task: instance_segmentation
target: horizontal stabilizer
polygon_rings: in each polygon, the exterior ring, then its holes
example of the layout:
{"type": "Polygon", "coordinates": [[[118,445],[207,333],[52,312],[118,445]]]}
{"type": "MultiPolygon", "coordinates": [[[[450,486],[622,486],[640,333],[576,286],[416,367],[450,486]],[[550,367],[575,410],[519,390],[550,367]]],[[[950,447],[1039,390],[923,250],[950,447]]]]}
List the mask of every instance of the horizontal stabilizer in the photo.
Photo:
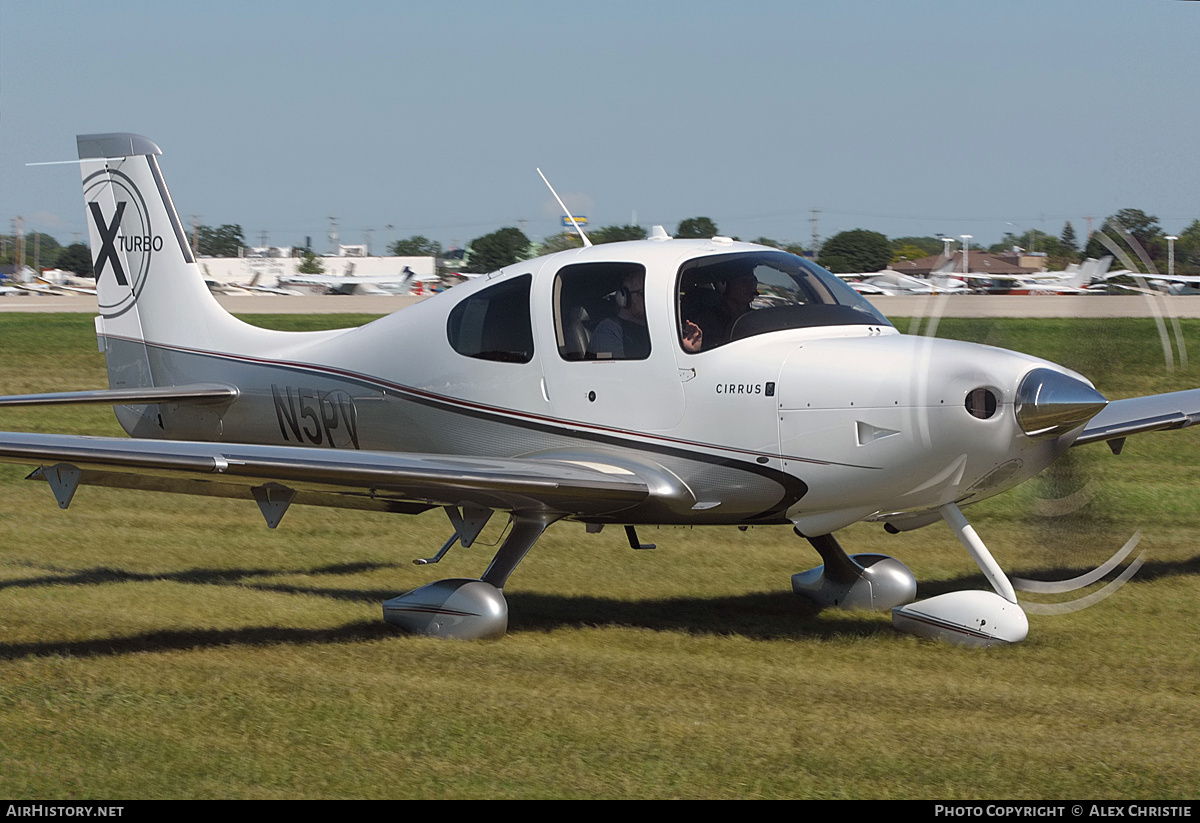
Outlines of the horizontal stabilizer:
{"type": "Polygon", "coordinates": [[[193,402],[200,403],[232,400],[238,396],[238,388],[221,384],[191,384],[179,386],[97,390],[20,395],[0,396],[0,406],[23,406],[85,404],[125,405],[173,402],[193,402]]]}
{"type": "Polygon", "coordinates": [[[1073,445],[1079,445],[1122,438],[1134,434],[1183,428],[1200,422],[1200,388],[1184,391],[1112,401],[1089,421],[1073,445]]]}

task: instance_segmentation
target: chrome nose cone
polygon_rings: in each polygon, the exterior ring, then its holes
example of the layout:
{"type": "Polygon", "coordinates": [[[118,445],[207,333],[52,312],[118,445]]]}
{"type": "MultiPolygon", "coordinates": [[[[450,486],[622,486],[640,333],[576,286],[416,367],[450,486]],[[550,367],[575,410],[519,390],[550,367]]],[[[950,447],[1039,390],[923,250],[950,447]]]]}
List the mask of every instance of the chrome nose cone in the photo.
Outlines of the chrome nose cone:
{"type": "Polygon", "coordinates": [[[1051,369],[1037,368],[1027,373],[1020,382],[1016,396],[1016,418],[1022,430],[1031,437],[1055,437],[1088,421],[1107,405],[1107,400],[1093,388],[1080,380],[1051,369]]]}

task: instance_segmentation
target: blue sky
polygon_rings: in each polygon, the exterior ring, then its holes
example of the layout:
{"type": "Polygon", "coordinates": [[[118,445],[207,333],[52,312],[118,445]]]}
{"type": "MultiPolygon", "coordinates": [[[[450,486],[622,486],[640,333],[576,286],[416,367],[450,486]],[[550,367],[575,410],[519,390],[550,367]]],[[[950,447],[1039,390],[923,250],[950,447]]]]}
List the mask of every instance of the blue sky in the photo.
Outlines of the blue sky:
{"type": "Polygon", "coordinates": [[[338,217],[342,242],[362,242],[369,227],[377,252],[387,240],[419,234],[457,245],[506,225],[521,225],[534,240],[559,231],[557,207],[533,169],[539,165],[572,207],[597,226],[631,221],[673,229],[686,216],[709,215],[725,234],[810,242],[812,209],[820,209],[820,234],[861,227],[889,235],[969,234],[988,245],[1008,230],[1053,232],[1129,207],[1144,209],[1175,233],[1200,215],[1197,84],[1200,74],[1200,3],[1163,0],[835,0],[710,2],[345,2],[72,2],[0,0],[0,231],[8,233],[13,216],[68,243],[86,229],[78,173],[73,166],[26,167],[27,162],[74,159],[76,134],[125,130],[146,135],[163,148],[163,171],[180,212],[208,224],[239,223],[252,242],[265,230],[271,244],[290,245],[309,237],[323,251],[331,214],[338,217]]]}

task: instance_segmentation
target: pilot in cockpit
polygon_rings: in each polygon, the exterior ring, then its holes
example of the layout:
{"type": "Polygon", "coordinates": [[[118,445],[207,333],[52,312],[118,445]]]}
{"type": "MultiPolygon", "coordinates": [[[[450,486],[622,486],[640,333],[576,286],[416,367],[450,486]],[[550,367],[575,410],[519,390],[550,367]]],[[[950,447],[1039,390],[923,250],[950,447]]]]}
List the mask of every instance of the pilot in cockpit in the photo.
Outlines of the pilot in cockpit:
{"type": "Polygon", "coordinates": [[[752,270],[733,274],[724,280],[720,300],[713,306],[699,309],[691,316],[684,319],[681,338],[684,349],[689,352],[708,350],[728,342],[736,320],[751,310],[751,303],[757,295],[758,280],[752,270]]]}

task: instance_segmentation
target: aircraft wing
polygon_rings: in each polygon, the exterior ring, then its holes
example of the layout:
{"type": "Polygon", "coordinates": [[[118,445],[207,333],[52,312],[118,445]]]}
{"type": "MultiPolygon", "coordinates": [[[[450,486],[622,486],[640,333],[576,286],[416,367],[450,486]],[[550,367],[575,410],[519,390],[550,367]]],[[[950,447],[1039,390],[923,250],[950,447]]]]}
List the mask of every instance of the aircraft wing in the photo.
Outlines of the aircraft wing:
{"type": "Polygon", "coordinates": [[[315,285],[333,286],[346,285],[362,285],[401,284],[413,279],[402,275],[391,276],[385,275],[313,275],[297,274],[280,277],[281,282],[315,285]]]}
{"type": "Polygon", "coordinates": [[[1152,273],[1147,273],[1131,272],[1127,270],[1115,273],[1111,276],[1124,275],[1135,277],[1141,277],[1147,280],[1157,280],[1178,283],[1196,284],[1200,283],[1200,276],[1192,275],[1172,275],[1152,273]]]}
{"type": "Polygon", "coordinates": [[[1087,423],[1081,435],[1074,441],[1073,445],[1082,445],[1099,441],[1122,440],[1129,435],[1155,431],[1185,428],[1200,421],[1200,388],[1184,391],[1112,401],[1087,423]]]}
{"type": "Polygon", "coordinates": [[[49,481],[61,508],[66,508],[79,484],[257,500],[272,527],[291,503],[407,513],[416,513],[435,506],[473,506],[505,511],[548,512],[570,515],[598,515],[621,511],[648,498],[648,485],[629,469],[592,460],[484,458],[368,451],[5,432],[0,434],[0,462],[38,466],[29,478],[49,481]]]}
{"type": "Polygon", "coordinates": [[[92,288],[64,285],[58,285],[54,287],[65,292],[82,294],[95,296],[98,293],[96,288],[92,288]]]}

